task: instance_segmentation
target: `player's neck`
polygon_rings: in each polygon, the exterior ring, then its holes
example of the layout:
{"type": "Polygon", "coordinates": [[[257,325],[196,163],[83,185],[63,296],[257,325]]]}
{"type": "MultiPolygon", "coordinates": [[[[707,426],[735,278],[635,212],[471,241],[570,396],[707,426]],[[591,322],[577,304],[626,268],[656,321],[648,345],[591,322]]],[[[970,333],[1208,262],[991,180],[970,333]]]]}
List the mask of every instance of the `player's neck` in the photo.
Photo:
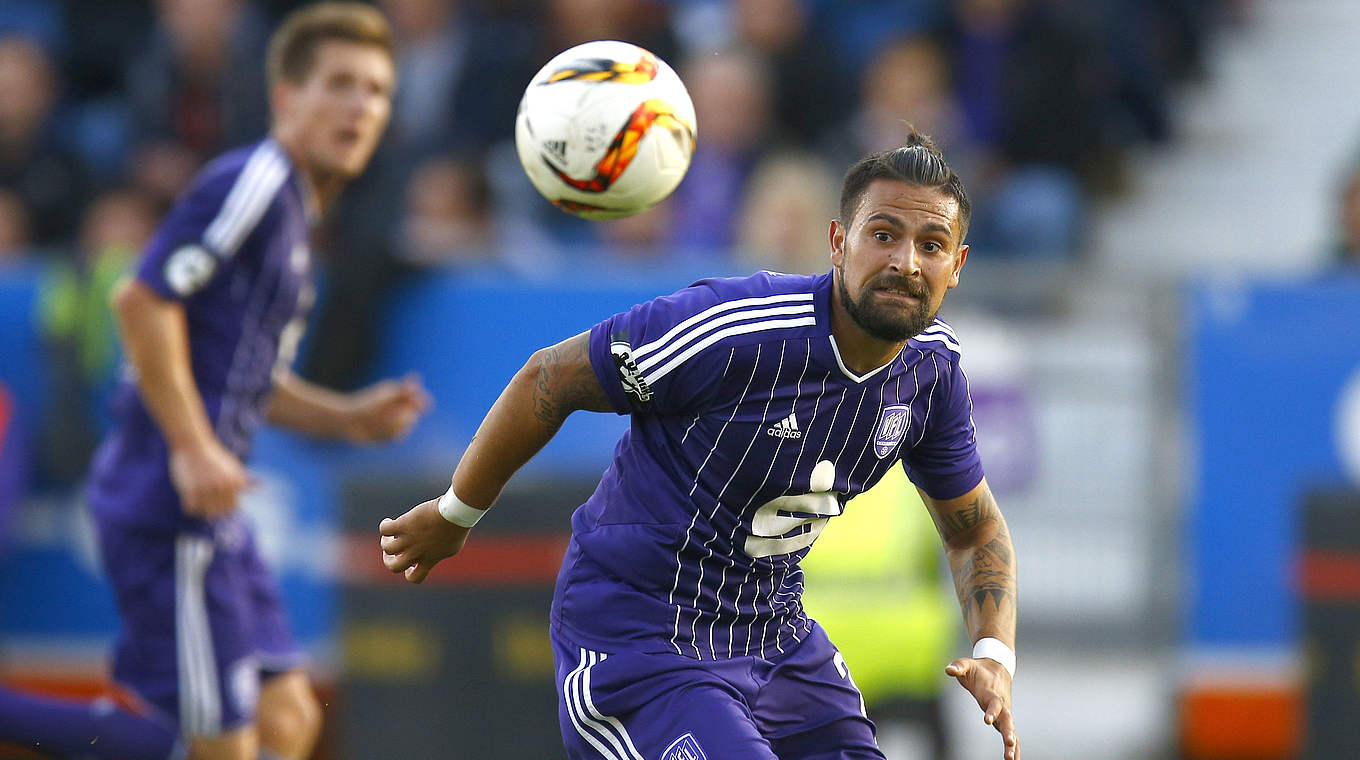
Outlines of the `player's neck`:
{"type": "Polygon", "coordinates": [[[340,193],[347,179],[335,173],[321,171],[307,161],[303,152],[290,137],[288,133],[276,128],[271,133],[271,138],[282,147],[294,169],[302,180],[306,189],[303,194],[306,199],[308,218],[316,219],[340,193]]]}
{"type": "Polygon", "coordinates": [[[846,368],[857,374],[862,375],[885,365],[892,361],[905,345],[905,341],[901,342],[884,341],[869,334],[853,319],[842,303],[838,289],[832,288],[831,328],[840,357],[846,368]]]}

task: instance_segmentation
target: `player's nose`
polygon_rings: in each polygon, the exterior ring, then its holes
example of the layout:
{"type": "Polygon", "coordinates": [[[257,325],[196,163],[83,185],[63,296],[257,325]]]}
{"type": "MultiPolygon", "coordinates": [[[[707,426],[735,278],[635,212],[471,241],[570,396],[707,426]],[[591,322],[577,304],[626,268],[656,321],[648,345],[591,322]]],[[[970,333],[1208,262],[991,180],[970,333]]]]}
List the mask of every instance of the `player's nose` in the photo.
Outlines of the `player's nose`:
{"type": "Polygon", "coordinates": [[[903,274],[910,275],[920,272],[914,244],[910,241],[905,241],[889,255],[889,267],[892,271],[903,274]]]}

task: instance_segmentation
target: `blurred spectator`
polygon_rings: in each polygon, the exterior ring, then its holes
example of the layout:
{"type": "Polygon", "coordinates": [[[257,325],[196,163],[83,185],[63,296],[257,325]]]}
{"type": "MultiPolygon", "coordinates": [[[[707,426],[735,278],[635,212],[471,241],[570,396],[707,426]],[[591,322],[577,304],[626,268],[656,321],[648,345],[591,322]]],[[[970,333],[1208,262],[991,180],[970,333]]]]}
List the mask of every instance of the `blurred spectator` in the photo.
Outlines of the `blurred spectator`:
{"type": "Polygon", "coordinates": [[[934,139],[967,182],[977,173],[977,148],[966,135],[963,115],[951,88],[948,56],[944,47],[934,39],[923,35],[892,40],[882,48],[862,73],[860,101],[831,144],[838,162],[848,165],[867,152],[892,149],[901,145],[911,125],[934,139]]]}
{"type": "Polygon", "coordinates": [[[38,43],[49,50],[56,49],[65,42],[62,27],[62,7],[50,0],[0,0],[0,38],[14,35],[26,37],[38,43]]]}
{"type": "Polygon", "coordinates": [[[398,146],[399,154],[416,159],[435,152],[476,150],[513,135],[514,115],[524,87],[542,62],[533,61],[533,35],[525,27],[479,17],[456,0],[381,0],[380,5],[390,19],[398,40],[398,85],[388,142],[398,146]]]}
{"type": "Polygon", "coordinates": [[[156,24],[144,50],[129,66],[126,83],[136,138],[141,145],[158,144],[163,152],[169,143],[193,156],[195,165],[214,153],[261,137],[266,130],[268,107],[261,65],[267,40],[264,20],[246,0],[156,0],[156,24]]]}
{"type": "Polygon", "coordinates": [[[340,255],[330,260],[328,285],[320,302],[316,336],[304,361],[304,376],[342,388],[355,387],[365,380],[380,332],[381,310],[387,295],[408,275],[437,269],[498,267],[531,276],[551,273],[558,265],[553,244],[539,234],[535,226],[510,222],[501,212],[481,162],[439,154],[417,165],[401,192],[394,222],[382,219],[374,225],[380,234],[362,248],[336,241],[340,255]]]}
{"type": "Polygon", "coordinates": [[[601,261],[607,265],[622,268],[631,268],[657,264],[668,265],[673,259],[668,241],[673,215],[673,201],[668,198],[647,211],[629,217],[597,223],[596,228],[601,240],[600,248],[589,252],[590,259],[601,261]]]}
{"type": "Polygon", "coordinates": [[[754,269],[767,269],[791,273],[816,274],[830,270],[829,222],[837,213],[839,178],[816,156],[800,152],[775,154],[761,162],[752,176],[739,223],[738,255],[743,263],[754,269]]]}
{"type": "Polygon", "coordinates": [[[540,22],[543,35],[540,66],[557,53],[570,47],[588,41],[604,39],[622,40],[641,46],[670,63],[674,64],[678,50],[674,34],[670,26],[667,5],[659,0],[547,0],[547,17],[540,22]]]}
{"type": "Polygon", "coordinates": [[[845,85],[845,74],[832,50],[818,40],[809,24],[806,10],[800,0],[736,0],[733,10],[738,40],[765,57],[772,79],[772,112],[774,127],[803,145],[811,145],[844,116],[850,106],[852,92],[845,85]]]}
{"type": "Polygon", "coordinates": [[[81,100],[109,97],[121,98],[125,87],[127,66],[147,45],[155,17],[154,4],[141,0],[62,0],[65,44],[62,56],[69,92],[81,100]]]}
{"type": "Polygon", "coordinates": [[[1110,103],[1106,63],[1093,47],[1093,35],[1076,13],[1061,13],[1045,0],[953,0],[951,23],[945,32],[953,53],[953,87],[962,111],[965,137],[980,153],[961,173],[974,197],[975,213],[969,239],[978,247],[991,252],[1061,257],[1070,256],[1079,244],[1084,215],[1083,178],[1092,186],[1117,186],[1118,164],[1106,136],[1110,103]]]}
{"type": "Polygon", "coordinates": [[[1007,161],[1016,164],[1044,164],[1075,172],[1098,169],[1096,162],[1107,156],[1104,130],[1108,109],[1108,74],[1103,57],[1095,50],[1092,30],[1080,26],[1074,13],[1059,13],[1040,0],[953,0],[951,23],[948,30],[954,56],[954,82],[971,140],[997,149],[1007,161]]]}
{"type": "Polygon", "coordinates": [[[11,533],[11,516],[24,490],[28,461],[28,453],[23,440],[22,429],[14,420],[14,399],[4,382],[0,380],[0,557],[4,554],[9,542],[11,533]]]}
{"type": "Polygon", "coordinates": [[[399,260],[416,267],[429,267],[477,261],[487,258],[494,246],[490,188],[485,175],[476,164],[450,159],[433,159],[417,167],[406,189],[406,212],[398,227],[394,253],[399,260]]]}
{"type": "Polygon", "coordinates": [[[1336,250],[1337,261],[1343,266],[1360,269],[1360,161],[1351,165],[1349,172],[1344,178],[1339,197],[1338,213],[1340,226],[1340,238],[1336,250]]]}
{"type": "Polygon", "coordinates": [[[23,36],[0,37],[0,188],[14,193],[28,210],[28,230],[33,243],[39,246],[55,246],[68,239],[73,233],[86,193],[84,173],[78,159],[57,142],[53,116],[60,89],[55,69],[48,55],[37,43],[23,36]]]}
{"type": "Polygon", "coordinates": [[[475,159],[438,156],[426,161],[416,168],[405,192],[405,209],[393,233],[391,255],[400,264],[417,269],[480,268],[491,267],[510,270],[528,276],[549,274],[559,265],[554,246],[531,225],[509,222],[502,214],[482,163],[475,159]]]}
{"type": "Polygon", "coordinates": [[[684,66],[682,74],[696,109],[698,137],[697,146],[687,176],[674,193],[671,244],[685,255],[720,260],[729,257],[728,248],[736,242],[736,223],[751,172],[770,144],[769,125],[772,92],[769,72],[760,57],[735,48],[725,52],[694,57],[684,66]]]}
{"type": "Polygon", "coordinates": [[[107,302],[115,282],[128,270],[153,231],[158,217],[149,198],[129,189],[107,191],[92,202],[83,222],[77,254],[47,272],[40,297],[41,324],[49,361],[52,405],[45,416],[38,444],[39,471],[46,483],[72,486],[85,472],[95,444],[108,425],[109,399],[118,375],[117,332],[107,302]]]}
{"type": "Polygon", "coordinates": [[[950,0],[855,0],[849,3],[842,0],[808,0],[814,11],[814,25],[819,31],[819,37],[828,41],[845,70],[851,72],[861,72],[886,43],[894,39],[919,34],[937,24],[941,6],[950,0]]]}
{"type": "Polygon", "coordinates": [[[31,242],[29,231],[29,213],[22,199],[12,192],[0,188],[0,263],[9,260],[16,260],[29,253],[31,242]]]}

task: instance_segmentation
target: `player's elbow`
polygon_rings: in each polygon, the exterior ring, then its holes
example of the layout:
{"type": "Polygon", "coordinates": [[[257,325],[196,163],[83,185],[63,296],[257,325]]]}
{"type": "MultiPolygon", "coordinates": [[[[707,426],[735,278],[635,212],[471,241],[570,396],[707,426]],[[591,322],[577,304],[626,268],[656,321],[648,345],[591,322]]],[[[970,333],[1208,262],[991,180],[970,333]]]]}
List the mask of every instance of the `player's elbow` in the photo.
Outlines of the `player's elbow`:
{"type": "Polygon", "coordinates": [[[125,276],[113,287],[109,297],[110,305],[115,315],[125,320],[131,315],[155,305],[161,300],[151,290],[131,276],[125,276]]]}
{"type": "Polygon", "coordinates": [[[117,282],[110,292],[109,297],[109,304],[114,313],[121,315],[132,307],[132,303],[136,298],[133,281],[130,277],[124,277],[117,282]]]}

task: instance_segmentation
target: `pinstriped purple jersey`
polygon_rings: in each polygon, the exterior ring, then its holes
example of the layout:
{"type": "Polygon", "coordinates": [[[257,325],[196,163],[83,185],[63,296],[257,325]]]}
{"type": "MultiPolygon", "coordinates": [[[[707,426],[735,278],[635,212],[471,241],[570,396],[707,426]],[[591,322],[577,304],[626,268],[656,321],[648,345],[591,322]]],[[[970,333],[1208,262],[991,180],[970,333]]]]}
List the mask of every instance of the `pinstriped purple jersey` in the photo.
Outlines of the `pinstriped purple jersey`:
{"type": "MultiPolygon", "coordinates": [[[[269,139],[219,157],[199,174],[159,227],[135,270],[138,280],[161,297],[181,303],[186,313],[193,376],[217,435],[237,456],[246,457],[254,431],[261,423],[275,368],[292,360],[313,295],[308,238],[307,186],[277,142],[269,139]]],[[[166,443],[138,395],[134,379],[126,378],[114,401],[118,423],[95,457],[88,492],[91,505],[103,517],[126,523],[175,530],[183,518],[168,476],[166,443]]]]}
{"type": "Polygon", "coordinates": [[[828,519],[842,514],[846,501],[870,487],[900,461],[915,484],[936,498],[956,498],[978,485],[983,475],[975,444],[967,381],[959,365],[960,348],[952,329],[938,318],[886,365],[858,376],[842,363],[830,326],[832,275],[806,276],[763,272],[746,278],[704,280],[675,294],[650,301],[596,325],[590,333],[591,365],[617,412],[633,416],[595,493],[573,516],[573,535],[558,581],[553,608],[554,622],[579,644],[603,651],[638,650],[677,653],[703,660],[749,655],[775,657],[811,630],[801,607],[802,575],[798,565],[828,519]]]}

